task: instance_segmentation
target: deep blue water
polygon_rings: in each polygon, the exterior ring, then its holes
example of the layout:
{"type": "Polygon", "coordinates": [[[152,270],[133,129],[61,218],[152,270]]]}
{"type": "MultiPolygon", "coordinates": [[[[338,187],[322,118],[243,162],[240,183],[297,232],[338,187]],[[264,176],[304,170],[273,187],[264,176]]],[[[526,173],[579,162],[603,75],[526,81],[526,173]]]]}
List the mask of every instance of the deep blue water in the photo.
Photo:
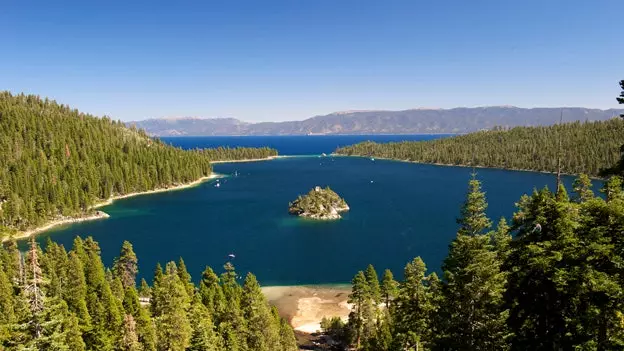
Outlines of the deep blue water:
{"type": "Polygon", "coordinates": [[[254,147],[268,146],[277,149],[280,155],[317,155],[323,153],[329,154],[333,152],[336,148],[370,140],[378,142],[412,141],[417,140],[429,140],[449,136],[452,134],[429,135],[421,134],[419,135],[329,135],[307,136],[230,136],[208,137],[168,137],[162,138],[163,141],[186,149],[193,148],[212,148],[222,146],[237,147],[235,146],[254,147]]]}
{"type": "MultiPolygon", "coordinates": [[[[76,224],[41,234],[37,239],[43,243],[48,236],[69,248],[74,237],[92,235],[100,244],[106,265],[110,265],[125,239],[131,241],[139,258],[140,275],[150,279],[156,263],[183,258],[195,280],[208,264],[219,271],[230,253],[235,253],[234,264],[241,273],[253,271],[264,285],[347,283],[358,270],[372,262],[379,270],[390,268],[400,277],[405,263],[421,255],[431,270],[438,270],[457,229],[455,221],[466,191],[472,169],[418,164],[350,157],[330,157],[306,156],[259,162],[220,164],[214,166],[215,171],[229,176],[221,180],[219,189],[211,181],[186,190],[134,197],[118,201],[102,210],[112,215],[109,219],[76,224]],[[346,199],[351,209],[341,220],[332,222],[316,222],[288,216],[287,203],[316,185],[330,186],[346,199]]],[[[478,168],[478,177],[483,183],[489,202],[488,213],[495,223],[500,216],[510,217],[514,210],[514,204],[522,194],[544,186],[554,187],[555,177],[548,174],[478,168]]],[[[344,142],[341,138],[297,137],[270,137],[267,142],[277,146],[282,153],[295,153],[301,149],[316,154],[326,151],[331,143],[344,142]]],[[[213,138],[201,138],[195,145],[215,145],[213,138]]],[[[169,139],[178,145],[190,147],[190,139],[169,139]]],[[[241,138],[241,144],[249,145],[251,138],[241,138]]],[[[567,176],[564,180],[569,187],[573,179],[567,176]]],[[[234,139],[227,138],[233,145],[237,145],[234,139]]]]}

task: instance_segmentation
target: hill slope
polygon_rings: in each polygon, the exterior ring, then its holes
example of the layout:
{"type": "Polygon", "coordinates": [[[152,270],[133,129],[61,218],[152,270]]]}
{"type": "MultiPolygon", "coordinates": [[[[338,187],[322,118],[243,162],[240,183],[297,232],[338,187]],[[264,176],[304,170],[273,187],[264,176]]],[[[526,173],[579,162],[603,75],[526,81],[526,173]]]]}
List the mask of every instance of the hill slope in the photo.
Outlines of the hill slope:
{"type": "Polygon", "coordinates": [[[554,172],[557,170],[557,158],[559,147],[559,140],[561,140],[562,172],[574,174],[583,173],[595,176],[603,169],[610,167],[619,160],[619,150],[624,138],[624,120],[616,118],[607,121],[589,122],[585,123],[577,122],[545,127],[518,127],[508,130],[485,131],[429,141],[379,144],[370,141],[337,149],[336,154],[359,156],[370,156],[426,163],[433,163],[459,165],[554,172]]]}
{"type": "Polygon", "coordinates": [[[143,131],[127,127],[122,123],[106,118],[97,118],[49,100],[30,95],[12,95],[7,92],[0,92],[0,235],[10,230],[23,230],[40,225],[50,220],[62,217],[83,215],[89,211],[92,205],[112,196],[163,188],[191,182],[211,174],[210,160],[224,160],[258,158],[276,155],[276,151],[268,148],[224,148],[186,151],[150,138],[143,131]]]}
{"type": "Polygon", "coordinates": [[[605,110],[581,108],[535,108],[529,109],[513,107],[494,106],[490,107],[442,109],[418,109],[399,111],[356,111],[340,112],[314,117],[301,121],[249,123],[230,118],[220,119],[181,118],[175,119],[152,119],[128,123],[146,130],[148,134],[160,136],[169,136],[192,135],[197,136],[220,135],[295,135],[318,134],[407,134],[430,133],[466,133],[500,126],[505,127],[551,125],[557,123],[562,109],[564,114],[564,122],[606,120],[624,112],[624,110],[605,110]]]}

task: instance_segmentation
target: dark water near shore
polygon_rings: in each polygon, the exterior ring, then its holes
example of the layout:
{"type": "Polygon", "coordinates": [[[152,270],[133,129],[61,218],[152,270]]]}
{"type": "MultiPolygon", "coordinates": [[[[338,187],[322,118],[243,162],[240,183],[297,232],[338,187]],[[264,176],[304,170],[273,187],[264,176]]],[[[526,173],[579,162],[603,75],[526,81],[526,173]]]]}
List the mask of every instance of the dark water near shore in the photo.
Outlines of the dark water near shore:
{"type": "MultiPolygon", "coordinates": [[[[100,244],[106,265],[110,265],[125,239],[131,241],[139,258],[140,275],[150,280],[156,263],[183,258],[195,280],[208,264],[219,271],[230,253],[235,253],[234,264],[241,273],[253,271],[264,285],[315,284],[346,283],[358,271],[371,262],[380,270],[390,267],[399,277],[405,262],[421,255],[431,270],[438,270],[456,230],[455,219],[458,215],[472,170],[468,168],[435,166],[360,158],[308,156],[278,159],[270,161],[214,165],[215,171],[229,176],[221,180],[219,189],[211,181],[186,190],[135,197],[118,201],[102,209],[111,215],[109,219],[75,224],[40,234],[37,239],[43,243],[48,236],[69,248],[74,237],[92,235],[100,244]],[[351,208],[342,220],[331,222],[316,222],[288,216],[287,203],[316,185],[329,185],[346,199],[351,208]]],[[[478,168],[478,178],[483,182],[490,206],[488,212],[495,222],[502,216],[510,217],[514,210],[514,204],[522,194],[544,186],[555,187],[554,175],[478,168]]],[[[313,150],[299,144],[319,137],[293,137],[278,148],[282,154],[304,149],[311,153],[326,152],[321,148],[313,150]]],[[[174,143],[188,148],[189,139],[175,139],[174,143]]],[[[194,144],[203,146],[215,142],[210,140],[199,140],[194,144]]],[[[570,186],[573,178],[565,177],[566,185],[570,186]]]]}

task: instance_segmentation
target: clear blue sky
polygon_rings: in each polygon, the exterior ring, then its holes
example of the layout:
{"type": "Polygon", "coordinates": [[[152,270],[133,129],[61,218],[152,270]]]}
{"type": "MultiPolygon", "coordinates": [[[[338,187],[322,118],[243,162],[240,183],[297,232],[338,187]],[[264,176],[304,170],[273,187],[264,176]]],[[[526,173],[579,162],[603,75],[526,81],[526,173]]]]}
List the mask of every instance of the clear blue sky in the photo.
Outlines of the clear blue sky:
{"type": "Polygon", "coordinates": [[[618,108],[615,98],[619,93],[618,81],[624,78],[624,0],[549,0],[363,1],[329,0],[247,1],[225,0],[189,2],[179,1],[59,1],[4,0],[0,6],[0,89],[48,96],[86,112],[126,120],[174,116],[235,117],[250,121],[302,119],[314,115],[353,109],[396,109],[493,105],[540,106],[578,106],[602,108],[618,108]]]}

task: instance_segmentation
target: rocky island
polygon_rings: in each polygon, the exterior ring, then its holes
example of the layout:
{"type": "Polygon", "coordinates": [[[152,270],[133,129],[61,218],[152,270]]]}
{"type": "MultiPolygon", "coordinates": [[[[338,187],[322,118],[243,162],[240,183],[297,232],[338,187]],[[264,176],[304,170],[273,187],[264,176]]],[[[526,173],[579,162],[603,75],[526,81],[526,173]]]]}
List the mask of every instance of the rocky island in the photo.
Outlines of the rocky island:
{"type": "Polygon", "coordinates": [[[340,219],[341,217],[340,213],[349,210],[349,207],[345,201],[335,192],[328,187],[322,189],[320,186],[316,186],[307,194],[303,196],[300,195],[297,199],[289,204],[289,213],[297,216],[315,219],[328,220],[340,219]]]}

